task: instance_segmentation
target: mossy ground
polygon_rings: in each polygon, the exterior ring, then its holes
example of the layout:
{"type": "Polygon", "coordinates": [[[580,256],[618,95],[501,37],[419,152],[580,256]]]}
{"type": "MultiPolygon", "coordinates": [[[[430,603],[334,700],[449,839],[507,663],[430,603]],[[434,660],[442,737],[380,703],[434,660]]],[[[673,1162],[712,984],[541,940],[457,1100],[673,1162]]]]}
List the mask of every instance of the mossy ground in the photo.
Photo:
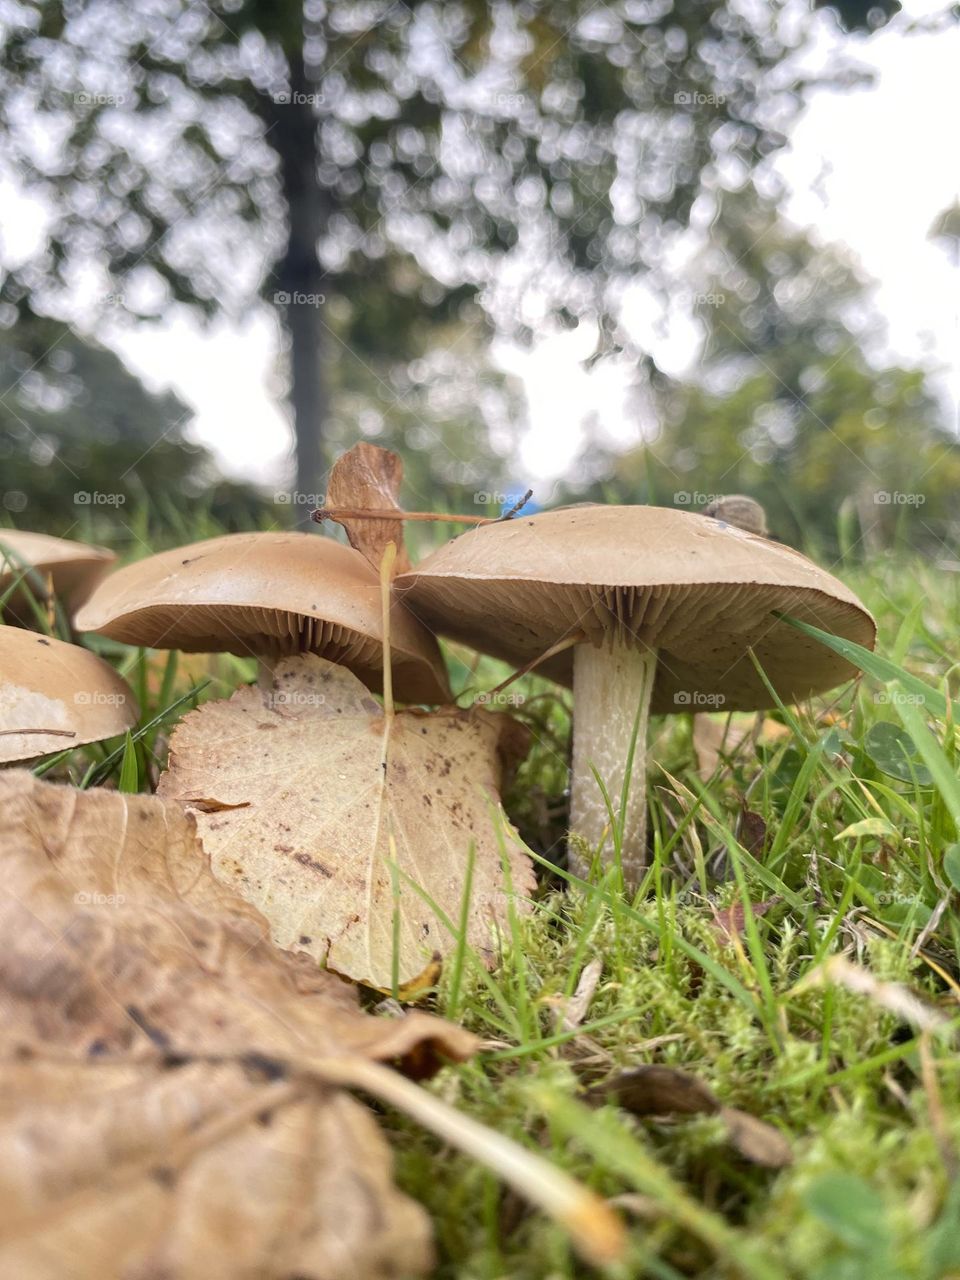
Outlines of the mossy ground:
{"type": "MultiPolygon", "coordinates": [[[[447,1069],[428,1086],[481,1120],[551,1158],[605,1196],[624,1197],[631,1228],[631,1255],[617,1276],[788,1277],[843,1280],[960,1276],[960,1092],[957,882],[960,797],[953,730],[928,702],[867,678],[819,705],[771,713],[787,730],[771,744],[748,747],[707,781],[697,773],[688,718],[676,717],[654,725],[655,757],[648,780],[655,849],[648,878],[633,901],[622,897],[610,876],[572,887],[549,865],[561,849],[568,708],[552,686],[528,677],[507,705],[534,729],[534,747],[508,794],[510,813],[543,861],[543,890],[532,914],[515,920],[496,970],[486,975],[466,953],[426,1004],[478,1032],[487,1048],[469,1065],[447,1069]],[[584,1102],[586,1084],[646,1062],[669,1065],[696,1074],[721,1100],[776,1125],[792,1146],[793,1164],[774,1171],[749,1162],[733,1149],[717,1116],[650,1120],[584,1102]],[[571,994],[586,963],[597,957],[604,968],[583,1023],[574,1032],[558,1032],[557,1003],[571,994]],[[913,745],[907,763],[890,759],[877,724],[895,724],[913,745]],[[862,991],[827,978],[823,965],[840,954],[858,969],[862,991]],[[744,928],[732,936],[717,925],[717,913],[737,904],[744,908],[744,928]],[[898,989],[877,984],[898,984],[920,1001],[920,1014],[897,1004],[898,989]],[[767,903],[761,916],[744,907],[767,903]]],[[[395,1114],[389,1116],[399,1184],[427,1207],[435,1223],[439,1276],[461,1280],[539,1280],[588,1274],[560,1227],[529,1211],[485,1171],[395,1114]]],[[[51,775],[149,790],[163,756],[166,731],[197,697],[220,696],[253,673],[242,661],[153,657],[98,643],[135,685],[151,727],[126,749],[68,752],[40,767],[51,775]]],[[[960,577],[899,556],[842,572],[880,622],[878,650],[934,687],[949,691],[960,631],[960,577]]],[[[502,673],[490,665],[459,682],[489,689],[502,673]]]]}

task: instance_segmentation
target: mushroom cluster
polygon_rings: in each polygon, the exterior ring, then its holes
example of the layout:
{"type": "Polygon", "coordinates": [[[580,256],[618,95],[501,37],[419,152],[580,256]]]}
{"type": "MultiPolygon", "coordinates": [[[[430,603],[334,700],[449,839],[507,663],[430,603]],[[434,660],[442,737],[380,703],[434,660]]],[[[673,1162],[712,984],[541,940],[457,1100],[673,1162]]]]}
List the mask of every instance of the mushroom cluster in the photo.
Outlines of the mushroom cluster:
{"type": "MultiPolygon", "coordinates": [[[[574,719],[571,783],[571,868],[585,876],[598,856],[603,867],[618,863],[625,885],[636,886],[647,863],[647,726],[650,713],[753,710],[804,699],[854,677],[852,666],[784,621],[790,615],[865,646],[874,644],[874,621],[852,591],[801,554],[767,538],[763,508],[743,494],[716,501],[706,515],[669,509],[588,504],[477,524],[411,567],[401,552],[393,582],[382,581],[376,560],[393,538],[402,541],[403,512],[396,500],[402,469],[396,456],[363,444],[340,459],[331,481],[357,510],[338,509],[352,546],[302,533],[234,533],[154,555],[103,576],[110,553],[33,535],[6,535],[10,554],[21,556],[21,571],[46,576],[76,607],[77,628],[145,647],[256,655],[267,689],[276,663],[294,654],[314,654],[353,672],[371,692],[382,693],[387,661],[398,701],[433,706],[453,703],[437,634],[573,687],[574,719]],[[390,654],[385,660],[385,618],[390,654]]],[[[19,725],[48,750],[52,735],[101,732],[49,712],[47,724],[19,725]]]]}

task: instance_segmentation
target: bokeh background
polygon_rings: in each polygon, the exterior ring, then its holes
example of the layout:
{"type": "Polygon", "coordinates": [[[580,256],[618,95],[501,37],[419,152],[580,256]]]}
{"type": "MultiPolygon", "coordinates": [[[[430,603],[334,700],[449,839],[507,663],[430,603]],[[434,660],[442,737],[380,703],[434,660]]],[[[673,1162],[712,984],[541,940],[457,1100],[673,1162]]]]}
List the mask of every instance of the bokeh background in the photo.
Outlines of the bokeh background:
{"type": "Polygon", "coordinates": [[[408,508],[494,513],[531,487],[537,504],[593,499],[701,508],[718,493],[747,492],[764,502],[773,534],[835,563],[903,546],[957,569],[957,293],[960,235],[951,69],[960,64],[957,10],[933,4],[655,0],[447,3],[137,0],[34,4],[0,0],[0,523],[106,542],[127,555],[223,529],[305,526],[334,456],[362,437],[403,453],[408,508]]]}

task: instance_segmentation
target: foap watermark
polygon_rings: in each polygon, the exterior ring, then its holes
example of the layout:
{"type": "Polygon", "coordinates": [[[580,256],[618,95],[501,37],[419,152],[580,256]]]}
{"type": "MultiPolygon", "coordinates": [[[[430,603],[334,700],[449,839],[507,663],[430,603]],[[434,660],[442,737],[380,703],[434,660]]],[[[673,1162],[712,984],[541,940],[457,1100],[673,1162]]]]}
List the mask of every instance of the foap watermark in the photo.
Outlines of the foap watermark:
{"type": "Polygon", "coordinates": [[[909,506],[919,507],[926,503],[926,495],[918,492],[884,491],[875,491],[874,496],[874,505],[909,506]]]}
{"type": "Polygon", "coordinates": [[[673,98],[674,104],[680,106],[700,107],[705,106],[716,107],[723,106],[726,101],[725,95],[689,90],[679,90],[674,93],[673,98]]]}
{"type": "Polygon", "coordinates": [[[321,706],[326,703],[326,694],[294,689],[280,689],[271,693],[268,698],[268,702],[271,707],[312,707],[321,706]]]}
{"type": "Polygon", "coordinates": [[[491,706],[501,706],[520,707],[526,702],[525,694],[514,692],[498,691],[482,692],[476,695],[474,701],[476,705],[491,706]]]}
{"type": "Polygon", "coordinates": [[[476,491],[473,495],[473,502],[477,505],[517,506],[527,495],[525,491],[510,492],[490,491],[476,491]]]}
{"type": "Polygon", "coordinates": [[[274,504],[278,505],[301,506],[308,506],[312,508],[321,508],[324,504],[325,495],[316,493],[306,493],[298,491],[275,491],[273,498],[274,504]]]}
{"type": "Polygon", "coordinates": [[[93,106],[97,107],[108,106],[119,106],[124,104],[126,100],[126,95],[122,93],[107,93],[84,91],[78,91],[73,96],[74,104],[78,106],[93,106]]]}
{"type": "Polygon", "coordinates": [[[100,892],[79,891],[74,895],[73,900],[76,905],[84,906],[111,907],[122,907],[126,901],[125,894],[107,894],[100,892]]]}
{"type": "Polygon", "coordinates": [[[84,506],[113,506],[118,507],[124,505],[126,501],[126,495],[122,493],[108,493],[97,491],[79,491],[74,494],[73,499],[75,505],[84,506]]]}
{"type": "Polygon", "coordinates": [[[905,705],[914,706],[925,706],[927,697],[921,693],[908,692],[901,690],[882,690],[874,694],[874,704],[881,705],[901,706],[905,705]]]}
{"type": "Polygon", "coordinates": [[[678,506],[706,506],[718,502],[723,495],[712,493],[705,493],[698,491],[676,491],[673,496],[673,503],[678,506]]]}
{"type": "Polygon", "coordinates": [[[318,308],[326,304],[326,294],[296,291],[276,291],[273,295],[274,304],[280,306],[306,306],[318,308]]]}
{"type": "Polygon", "coordinates": [[[319,92],[287,91],[277,91],[270,95],[274,105],[303,105],[315,107],[324,105],[326,99],[324,94],[319,92]]]}
{"type": "Polygon", "coordinates": [[[721,708],[725,705],[726,697],[722,694],[696,690],[682,690],[675,692],[673,700],[676,706],[696,708],[703,708],[714,710],[721,708]]]}
{"type": "Polygon", "coordinates": [[[523,93],[516,91],[509,91],[505,92],[498,92],[493,95],[493,101],[496,106],[500,108],[515,109],[524,106],[527,100],[527,96],[523,93]]]}
{"type": "Polygon", "coordinates": [[[125,695],[121,693],[107,693],[101,690],[85,691],[81,690],[74,693],[74,701],[76,705],[91,706],[123,706],[127,700],[125,695]]]}
{"type": "Polygon", "coordinates": [[[722,307],[726,301],[726,295],[721,292],[701,293],[692,294],[692,302],[695,307],[722,307]]]}

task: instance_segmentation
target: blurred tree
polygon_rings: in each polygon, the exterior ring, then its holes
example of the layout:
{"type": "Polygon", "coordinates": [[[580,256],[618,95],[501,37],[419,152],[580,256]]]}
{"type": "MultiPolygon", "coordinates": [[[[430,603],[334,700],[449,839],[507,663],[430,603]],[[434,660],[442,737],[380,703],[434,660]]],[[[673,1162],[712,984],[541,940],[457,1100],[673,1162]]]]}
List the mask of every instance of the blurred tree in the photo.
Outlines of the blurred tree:
{"type": "Polygon", "coordinates": [[[251,527],[264,506],[250,487],[222,480],[208,451],[183,437],[191,413],[175,395],[152,395],[112,352],[77,335],[64,323],[23,312],[17,325],[0,328],[0,383],[6,390],[0,401],[0,522],[60,533],[116,524],[148,497],[154,514],[190,495],[200,498],[216,523],[235,528],[251,527]]]}
{"type": "Polygon", "coordinates": [[[245,308],[259,295],[275,302],[287,337],[301,491],[317,490],[331,413],[329,368],[345,348],[365,360],[422,356],[433,325],[456,319],[466,298],[479,297],[488,320],[523,337],[574,316],[600,315],[608,348],[631,345],[618,316],[618,297],[631,278],[656,273],[704,193],[742,184],[782,143],[807,85],[791,64],[816,27],[799,0],[756,6],[681,0],[669,5],[577,0],[397,4],[387,0],[215,0],[199,6],[180,0],[26,0],[4,15],[0,109],[12,162],[46,214],[39,250],[8,271],[5,298],[51,311],[92,260],[103,270],[104,290],[134,316],[157,316],[175,299],[211,313],[245,308]]]}
{"type": "Polygon", "coordinates": [[[728,207],[713,229],[711,241],[688,274],[687,293],[702,329],[703,346],[695,375],[682,383],[661,377],[638,382],[638,396],[655,401],[658,426],[646,445],[619,457],[591,458],[585,494],[700,508],[718,493],[747,492],[765,504],[773,532],[785,540],[837,554],[840,510],[853,507],[866,551],[897,535],[921,547],[955,534],[955,494],[960,483],[960,450],[923,370],[884,364],[869,285],[839,252],[780,222],[775,210],[740,194],[724,197],[728,207]]]}

